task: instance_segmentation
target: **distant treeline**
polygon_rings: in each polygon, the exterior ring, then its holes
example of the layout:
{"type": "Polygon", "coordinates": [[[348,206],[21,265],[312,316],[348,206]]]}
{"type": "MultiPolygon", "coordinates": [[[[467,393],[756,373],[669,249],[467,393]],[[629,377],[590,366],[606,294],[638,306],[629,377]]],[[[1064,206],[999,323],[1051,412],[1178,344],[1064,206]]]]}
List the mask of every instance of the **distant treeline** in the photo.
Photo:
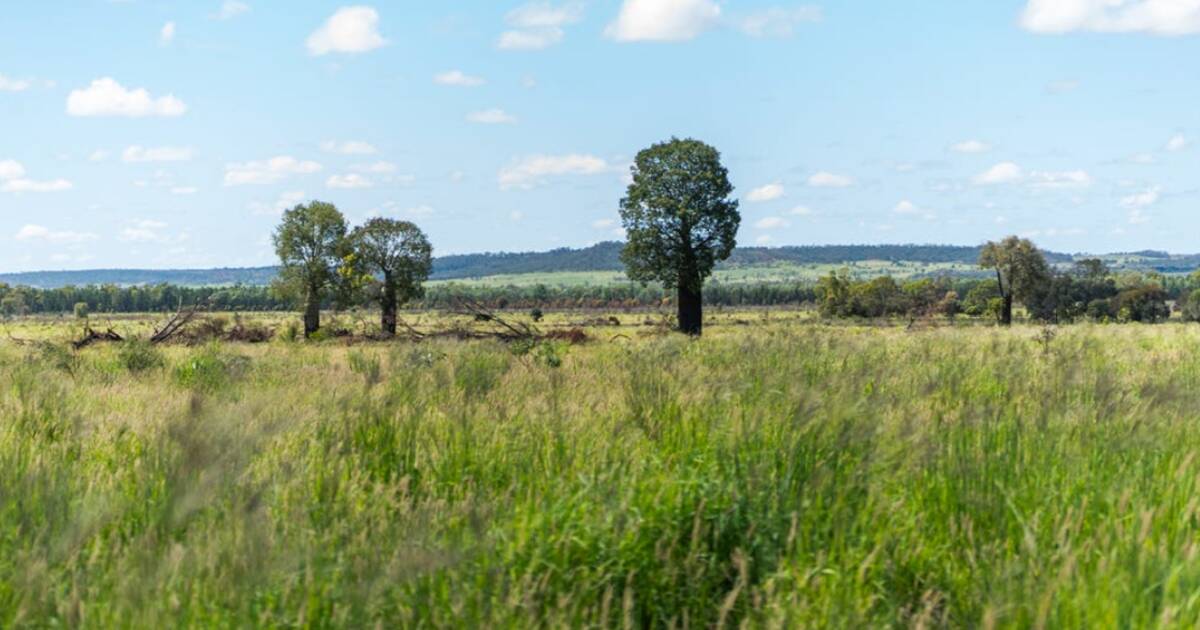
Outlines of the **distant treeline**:
{"type": "MultiPolygon", "coordinates": [[[[842,274],[833,274],[817,282],[743,284],[707,283],[703,295],[706,306],[819,306],[832,316],[859,317],[897,316],[924,313],[937,304],[971,314],[984,314],[996,294],[995,281],[989,278],[930,278],[900,281],[887,277],[859,281],[842,274]],[[951,292],[953,305],[944,302],[951,292]]],[[[37,289],[0,284],[0,315],[74,313],[77,305],[91,313],[169,312],[184,304],[207,303],[217,311],[276,311],[293,309],[294,304],[276,295],[266,286],[190,287],[167,284],[125,287],[113,285],[37,289]]],[[[407,306],[412,309],[452,309],[464,297],[492,308],[511,309],[637,308],[662,306],[674,298],[674,294],[654,285],[625,284],[605,286],[470,286],[451,283],[429,287],[423,296],[407,306]]],[[[1104,315],[1097,300],[1108,300],[1134,288],[1153,286],[1162,291],[1153,295],[1165,301],[1183,302],[1200,288],[1200,277],[1123,273],[1096,282],[1070,279],[1068,274],[1047,289],[1046,297],[1037,303],[1071,317],[1090,305],[1096,315],[1104,315]]]]}
{"type": "MultiPolygon", "coordinates": [[[[730,259],[717,266],[722,269],[783,263],[800,264],[838,264],[876,260],[930,264],[949,263],[975,264],[980,254],[980,247],[929,245],[829,245],[768,248],[764,247],[747,247],[735,249],[730,259]]],[[[513,253],[490,253],[444,256],[435,259],[431,280],[446,280],[517,274],[571,271],[619,271],[624,269],[619,259],[622,242],[605,242],[579,249],[564,248],[545,252],[513,253]]],[[[265,286],[277,275],[276,266],[239,269],[184,270],[102,270],[35,272],[0,275],[0,282],[44,288],[113,284],[122,286],[168,284],[182,286],[254,285],[265,286]]],[[[1071,262],[1071,255],[1046,252],[1045,256],[1050,263],[1071,262]]],[[[1180,258],[1164,259],[1157,263],[1183,265],[1180,258]]],[[[1198,256],[1192,267],[1200,264],[1198,256]]]]}

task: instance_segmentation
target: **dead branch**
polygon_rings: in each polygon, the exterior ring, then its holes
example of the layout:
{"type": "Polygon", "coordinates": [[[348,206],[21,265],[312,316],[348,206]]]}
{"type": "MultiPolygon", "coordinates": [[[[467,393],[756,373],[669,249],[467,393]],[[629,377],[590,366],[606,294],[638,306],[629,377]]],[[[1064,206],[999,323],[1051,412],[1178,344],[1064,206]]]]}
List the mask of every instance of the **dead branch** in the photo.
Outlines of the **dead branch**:
{"type": "Polygon", "coordinates": [[[509,341],[535,339],[541,337],[536,328],[522,322],[514,323],[508,321],[498,315],[493,311],[481,304],[468,298],[459,298],[457,314],[473,316],[476,321],[494,323],[500,330],[493,332],[489,335],[496,338],[509,341]]]}
{"type": "Polygon", "coordinates": [[[167,342],[182,332],[195,318],[198,313],[205,305],[198,303],[185,310],[182,307],[161,326],[156,328],[154,333],[150,338],[150,343],[157,344],[167,342]]]}
{"type": "Polygon", "coordinates": [[[72,345],[75,350],[79,350],[99,342],[121,342],[125,339],[110,328],[102,333],[96,331],[87,325],[84,330],[84,337],[72,342],[72,345]]]}

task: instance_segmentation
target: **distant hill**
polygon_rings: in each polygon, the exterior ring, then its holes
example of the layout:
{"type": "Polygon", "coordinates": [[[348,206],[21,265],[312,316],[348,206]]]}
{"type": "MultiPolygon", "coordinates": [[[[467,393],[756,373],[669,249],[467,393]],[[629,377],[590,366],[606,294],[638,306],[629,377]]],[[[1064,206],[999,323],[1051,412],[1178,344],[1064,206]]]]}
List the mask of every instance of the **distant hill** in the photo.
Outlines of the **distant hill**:
{"type": "MultiPolygon", "coordinates": [[[[623,244],[617,242],[604,242],[578,249],[564,248],[541,252],[507,253],[484,253],[446,256],[435,259],[432,280],[472,279],[491,276],[572,271],[617,271],[624,269],[618,257],[623,244]]],[[[732,268],[784,264],[837,264],[878,260],[892,262],[973,264],[978,260],[979,246],[910,245],[841,245],[738,248],[721,267],[732,268]]],[[[124,286],[165,283],[184,286],[247,285],[263,285],[269,283],[276,273],[276,267],[164,270],[113,269],[105,270],[54,271],[0,274],[0,283],[48,288],[75,285],[115,284],[124,286]]],[[[1102,255],[1115,267],[1144,269],[1165,272],[1187,272],[1200,267],[1200,255],[1180,256],[1154,251],[1102,255]]],[[[1077,257],[1069,254],[1045,252],[1051,263],[1069,263],[1077,257]]]]}

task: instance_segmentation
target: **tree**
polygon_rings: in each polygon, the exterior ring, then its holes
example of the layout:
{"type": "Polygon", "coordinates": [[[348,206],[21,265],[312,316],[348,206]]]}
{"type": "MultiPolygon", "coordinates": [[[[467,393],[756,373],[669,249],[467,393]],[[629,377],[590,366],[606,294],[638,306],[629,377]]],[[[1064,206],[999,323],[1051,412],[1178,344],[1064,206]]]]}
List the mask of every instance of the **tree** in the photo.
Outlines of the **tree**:
{"type": "Polygon", "coordinates": [[[425,234],[412,222],[381,218],[374,218],[354,230],[351,236],[354,262],[375,280],[371,293],[381,306],[381,331],[388,336],[395,336],[397,324],[397,310],[399,305],[421,296],[423,283],[432,271],[432,248],[425,234]]]}
{"type": "Polygon", "coordinates": [[[299,205],[285,212],[281,223],[277,228],[272,240],[282,265],[275,286],[280,293],[304,302],[304,330],[306,338],[319,330],[321,301],[339,284],[339,271],[348,253],[347,242],[347,226],[343,216],[333,204],[315,201],[305,205],[299,205]]]}
{"type": "Polygon", "coordinates": [[[732,253],[741,219],[737,201],[730,198],[733,188],[716,149],[699,141],[674,139],[639,152],[631,169],[633,181],[620,204],[620,213],[628,240],[620,255],[630,279],[644,283],[659,281],[667,290],[677,289],[679,331],[692,335],[702,334],[702,287],[717,262],[727,259],[732,253]]]}
{"type": "Polygon", "coordinates": [[[1010,236],[999,243],[989,242],[984,245],[980,255],[979,264],[982,268],[995,270],[1001,302],[999,317],[1000,324],[1006,326],[1011,325],[1014,301],[1026,301],[1036,296],[1039,290],[1045,287],[1050,280],[1051,275],[1049,267],[1043,255],[1031,241],[1014,236],[1010,236]]]}

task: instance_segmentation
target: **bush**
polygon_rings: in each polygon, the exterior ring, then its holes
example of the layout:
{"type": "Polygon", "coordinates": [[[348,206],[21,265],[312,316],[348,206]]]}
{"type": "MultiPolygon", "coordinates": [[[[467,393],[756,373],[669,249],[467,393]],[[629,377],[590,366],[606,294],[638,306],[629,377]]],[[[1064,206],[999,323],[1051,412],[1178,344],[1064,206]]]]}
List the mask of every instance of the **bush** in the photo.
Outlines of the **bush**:
{"type": "Polygon", "coordinates": [[[85,302],[79,302],[75,304],[74,303],[73,312],[76,319],[88,319],[90,312],[89,305],[85,302]]]}
{"type": "Polygon", "coordinates": [[[165,366],[165,360],[161,352],[148,341],[140,339],[133,339],[121,344],[118,354],[118,361],[120,365],[130,372],[136,374],[163,367],[165,366]]]}
{"type": "Polygon", "coordinates": [[[543,312],[541,308],[533,308],[530,312],[530,316],[532,320],[536,323],[542,321],[544,316],[543,312]]]}
{"type": "Polygon", "coordinates": [[[1200,322],[1200,289],[1196,289],[1190,294],[1184,302],[1182,309],[1182,316],[1184,321],[1193,322],[1200,322]]]}
{"type": "Polygon", "coordinates": [[[232,380],[243,372],[249,360],[245,357],[226,354],[214,343],[197,352],[175,367],[173,375],[176,383],[182,387],[207,392],[213,392],[225,388],[232,380]]]}

